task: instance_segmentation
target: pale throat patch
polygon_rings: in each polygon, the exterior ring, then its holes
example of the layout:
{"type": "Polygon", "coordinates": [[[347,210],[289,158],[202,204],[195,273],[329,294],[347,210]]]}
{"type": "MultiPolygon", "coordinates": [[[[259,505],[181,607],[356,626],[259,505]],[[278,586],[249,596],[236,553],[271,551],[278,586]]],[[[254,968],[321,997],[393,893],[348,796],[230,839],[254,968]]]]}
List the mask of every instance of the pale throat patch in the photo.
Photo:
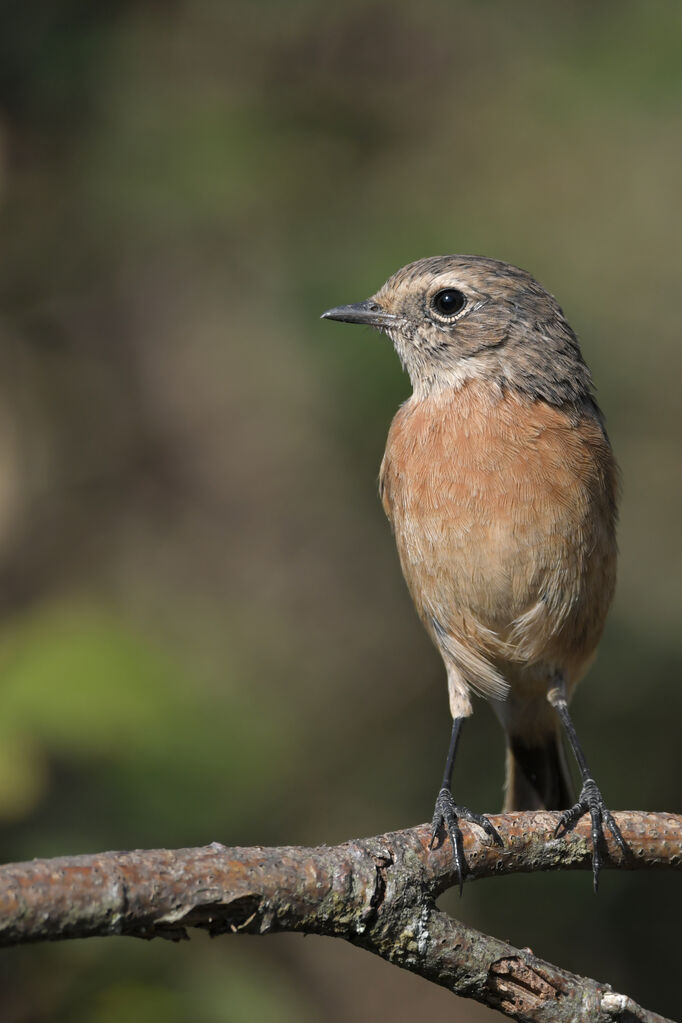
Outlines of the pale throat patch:
{"type": "Polygon", "coordinates": [[[417,334],[414,338],[408,338],[400,331],[390,328],[385,331],[390,338],[403,368],[408,374],[415,396],[419,398],[443,390],[458,390],[469,381],[485,379],[490,383],[490,365],[485,352],[472,356],[459,356],[452,352],[450,358],[436,359],[433,353],[417,334]]]}

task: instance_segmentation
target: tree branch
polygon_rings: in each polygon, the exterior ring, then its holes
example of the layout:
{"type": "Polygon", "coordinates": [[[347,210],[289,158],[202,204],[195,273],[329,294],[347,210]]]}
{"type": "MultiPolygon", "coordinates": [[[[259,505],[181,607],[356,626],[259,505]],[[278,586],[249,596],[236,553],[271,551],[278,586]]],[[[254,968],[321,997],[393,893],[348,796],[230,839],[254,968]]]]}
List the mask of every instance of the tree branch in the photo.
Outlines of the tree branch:
{"type": "MultiPolygon", "coordinates": [[[[462,996],[473,998],[525,1023],[562,1023],[579,1018],[583,1023],[665,1023],[662,1017],[641,1008],[606,985],[568,972],[463,925],[438,909],[435,898],[456,882],[447,843],[429,852],[430,828],[420,827],[331,847],[227,848],[217,843],[198,849],[117,852],[34,861],[0,867],[0,945],[92,936],[122,935],[186,939],[188,926],[202,928],[212,934],[293,931],[341,937],[462,996]]],[[[505,847],[489,846],[478,830],[463,823],[464,852],[470,880],[511,872],[590,867],[589,822],[582,820],[570,834],[558,840],[552,836],[559,814],[540,812],[491,816],[505,847]]],[[[623,869],[682,867],[682,814],[625,812],[614,815],[632,854],[624,859],[610,841],[608,865],[623,869]]]]}

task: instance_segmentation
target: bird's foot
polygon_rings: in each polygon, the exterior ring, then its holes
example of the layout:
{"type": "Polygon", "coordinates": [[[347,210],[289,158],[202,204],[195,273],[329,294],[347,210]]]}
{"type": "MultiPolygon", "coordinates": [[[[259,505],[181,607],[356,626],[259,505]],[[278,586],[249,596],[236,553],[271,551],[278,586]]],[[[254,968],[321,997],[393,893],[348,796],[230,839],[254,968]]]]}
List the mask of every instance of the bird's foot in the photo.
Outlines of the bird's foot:
{"type": "Polygon", "coordinates": [[[481,827],[498,845],[502,846],[503,842],[498,832],[486,817],[457,804],[449,788],[441,788],[436,801],[432,822],[432,829],[430,849],[434,848],[435,840],[445,832],[450,839],[459,885],[460,896],[462,894],[465,868],[462,845],[462,837],[459,821],[466,820],[481,827]]]}
{"type": "Polygon", "coordinates": [[[555,831],[555,835],[560,836],[571,830],[582,816],[589,813],[591,818],[593,885],[595,893],[598,889],[599,873],[601,865],[601,846],[605,845],[604,824],[608,828],[623,855],[627,856],[629,851],[621,832],[613,817],[607,808],[601,793],[593,779],[586,777],[577,804],[563,812],[555,831]]]}

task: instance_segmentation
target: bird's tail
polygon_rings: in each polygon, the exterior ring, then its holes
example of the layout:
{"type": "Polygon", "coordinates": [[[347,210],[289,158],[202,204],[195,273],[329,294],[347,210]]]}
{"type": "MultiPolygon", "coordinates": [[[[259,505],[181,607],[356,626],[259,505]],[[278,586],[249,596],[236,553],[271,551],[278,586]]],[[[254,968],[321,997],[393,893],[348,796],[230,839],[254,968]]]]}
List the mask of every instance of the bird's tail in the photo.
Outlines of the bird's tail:
{"type": "Polygon", "coordinates": [[[533,741],[513,735],[508,736],[504,811],[545,809],[550,810],[566,809],[573,804],[572,786],[558,731],[546,734],[542,739],[533,741]]]}

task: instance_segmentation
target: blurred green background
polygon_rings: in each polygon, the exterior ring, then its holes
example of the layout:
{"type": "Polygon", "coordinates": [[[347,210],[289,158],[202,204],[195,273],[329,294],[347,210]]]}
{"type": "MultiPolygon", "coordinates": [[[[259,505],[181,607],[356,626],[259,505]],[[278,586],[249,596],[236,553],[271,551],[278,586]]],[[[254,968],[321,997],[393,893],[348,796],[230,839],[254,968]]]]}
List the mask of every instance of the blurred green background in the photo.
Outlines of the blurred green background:
{"type": "MultiPolygon", "coordinates": [[[[386,338],[317,319],[331,305],[367,298],[401,264],[426,255],[474,251],[527,267],[560,299],[594,373],[624,476],[619,590],[598,660],[573,705],[577,726],[611,808],[680,809],[679,685],[682,666],[679,298],[682,224],[682,6],[672,2],[378,2],[115,0],[2,0],[0,22],[0,857],[9,860],[119,848],[204,844],[329,843],[419,823],[430,816],[450,731],[443,669],[410,604],[375,484],[388,424],[410,389],[386,338]]],[[[460,1022],[500,1018],[336,941],[295,936],[209,940],[201,935],[181,946],[116,939],[7,950],[0,957],[0,1016],[4,1023],[149,1021],[213,1023],[406,1020],[438,1012],[460,1022]]],[[[680,884],[672,875],[608,874],[595,900],[587,874],[517,877],[482,882],[443,902],[468,923],[603,981],[665,1014],[677,1013],[680,884]]],[[[481,701],[462,742],[456,792],[476,809],[496,811],[501,803],[504,745],[491,713],[481,701]]]]}

